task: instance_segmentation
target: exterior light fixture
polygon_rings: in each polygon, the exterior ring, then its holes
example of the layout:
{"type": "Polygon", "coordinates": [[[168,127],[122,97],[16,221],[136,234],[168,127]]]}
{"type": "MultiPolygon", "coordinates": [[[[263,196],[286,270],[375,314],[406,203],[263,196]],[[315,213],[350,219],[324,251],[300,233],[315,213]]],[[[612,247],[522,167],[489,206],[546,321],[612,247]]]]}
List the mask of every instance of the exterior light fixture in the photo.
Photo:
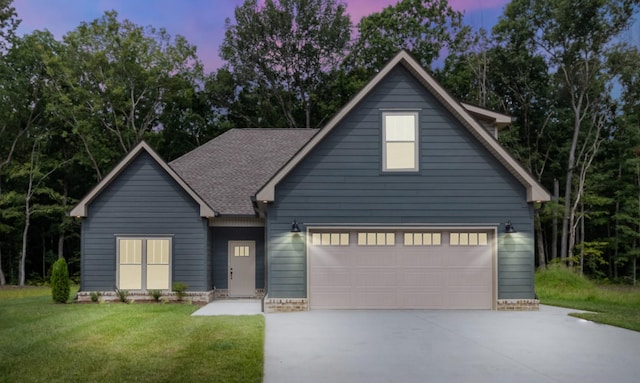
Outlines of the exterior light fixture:
{"type": "Polygon", "coordinates": [[[297,233],[301,232],[298,222],[294,219],[292,223],[291,230],[292,233],[297,233]]]}
{"type": "Polygon", "coordinates": [[[517,232],[513,226],[510,220],[508,220],[505,224],[505,233],[509,234],[516,233],[518,233],[517,232]]]}

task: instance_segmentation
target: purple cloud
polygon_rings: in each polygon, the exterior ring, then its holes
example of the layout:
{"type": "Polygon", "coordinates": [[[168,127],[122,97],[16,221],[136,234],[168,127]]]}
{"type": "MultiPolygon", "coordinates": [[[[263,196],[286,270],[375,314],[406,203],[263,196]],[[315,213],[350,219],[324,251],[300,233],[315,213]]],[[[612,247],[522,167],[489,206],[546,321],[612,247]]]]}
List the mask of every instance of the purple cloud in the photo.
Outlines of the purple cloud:
{"type": "MultiPolygon", "coordinates": [[[[190,0],[186,1],[164,0],[147,1],[137,0],[101,0],[97,1],[77,0],[14,0],[13,4],[22,22],[18,32],[23,34],[36,30],[49,30],[60,40],[67,32],[74,30],[82,21],[89,22],[100,17],[107,10],[117,10],[121,19],[128,19],[139,25],[146,26],[151,25],[157,28],[165,28],[171,36],[182,35],[192,44],[197,46],[197,52],[208,73],[220,67],[223,63],[219,56],[219,48],[224,36],[224,25],[226,17],[232,19],[235,7],[242,4],[243,0],[190,0]]],[[[386,7],[397,2],[396,0],[346,0],[348,12],[355,26],[362,17],[381,10],[386,7]]],[[[457,10],[466,11],[468,16],[481,14],[484,9],[489,9],[491,14],[504,6],[509,0],[450,0],[450,4],[457,10]]],[[[466,18],[475,24],[475,16],[466,18]]],[[[494,23],[492,16],[489,23],[494,23]]]]}

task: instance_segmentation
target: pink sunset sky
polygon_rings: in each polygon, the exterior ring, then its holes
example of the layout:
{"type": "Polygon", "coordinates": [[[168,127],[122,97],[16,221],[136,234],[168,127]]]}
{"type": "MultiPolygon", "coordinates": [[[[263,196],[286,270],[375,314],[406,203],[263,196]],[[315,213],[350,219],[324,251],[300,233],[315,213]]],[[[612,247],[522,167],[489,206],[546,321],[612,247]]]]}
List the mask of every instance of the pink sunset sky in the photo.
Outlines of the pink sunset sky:
{"type": "MultiPolygon", "coordinates": [[[[84,21],[88,22],[100,17],[105,11],[116,10],[119,14],[120,19],[128,19],[141,26],[151,25],[157,28],[163,27],[172,35],[182,35],[192,44],[196,45],[198,54],[209,73],[223,64],[218,54],[218,49],[224,36],[225,18],[233,18],[234,7],[242,4],[243,0],[24,0],[14,0],[13,5],[22,21],[18,32],[22,34],[37,30],[49,30],[59,39],[84,21]]],[[[477,28],[482,27],[489,29],[495,24],[509,0],[449,0],[449,4],[455,9],[465,13],[465,22],[477,28]]],[[[346,0],[347,10],[354,25],[364,16],[381,10],[388,5],[395,4],[398,0],[346,0]]]]}

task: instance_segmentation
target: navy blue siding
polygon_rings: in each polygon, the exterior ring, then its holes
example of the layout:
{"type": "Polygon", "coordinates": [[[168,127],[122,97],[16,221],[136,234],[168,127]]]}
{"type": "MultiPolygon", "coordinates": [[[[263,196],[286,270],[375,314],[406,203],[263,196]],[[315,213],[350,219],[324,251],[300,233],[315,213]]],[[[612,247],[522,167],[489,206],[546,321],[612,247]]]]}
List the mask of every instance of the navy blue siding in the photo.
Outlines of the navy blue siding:
{"type": "Polygon", "coordinates": [[[263,289],[265,285],[265,233],[263,227],[212,227],[211,231],[213,235],[212,247],[213,251],[213,285],[219,289],[228,289],[228,241],[255,241],[256,251],[256,274],[255,285],[257,289],[263,289]]]}
{"type": "Polygon", "coordinates": [[[213,289],[214,285],[213,280],[213,267],[214,262],[213,259],[214,255],[213,250],[213,233],[210,227],[207,231],[207,283],[208,289],[213,289]]]}
{"type": "Polygon", "coordinates": [[[172,281],[188,283],[190,290],[209,290],[210,277],[207,273],[207,220],[199,216],[199,206],[145,151],[135,159],[116,178],[88,207],[88,213],[82,224],[82,289],[86,291],[101,290],[113,290],[116,283],[116,235],[164,235],[173,237],[172,260],[172,281]]]}
{"type": "Polygon", "coordinates": [[[533,207],[526,202],[526,190],[454,117],[403,68],[395,69],[276,187],[275,203],[268,210],[269,297],[306,297],[306,248],[303,236],[289,233],[292,220],[314,224],[341,225],[478,225],[495,227],[509,219],[519,232],[505,237],[504,226],[498,226],[498,298],[532,298],[534,265],[533,246],[533,207]],[[419,173],[390,174],[382,172],[382,111],[395,108],[419,111],[419,173]]]}

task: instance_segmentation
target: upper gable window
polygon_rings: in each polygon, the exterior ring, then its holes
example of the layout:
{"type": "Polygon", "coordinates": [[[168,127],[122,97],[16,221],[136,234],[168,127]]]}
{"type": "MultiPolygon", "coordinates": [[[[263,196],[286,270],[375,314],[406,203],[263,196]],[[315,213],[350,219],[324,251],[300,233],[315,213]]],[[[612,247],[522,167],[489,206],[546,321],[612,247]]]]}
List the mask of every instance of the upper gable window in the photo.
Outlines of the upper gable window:
{"type": "Polygon", "coordinates": [[[385,112],[383,115],[383,171],[418,171],[418,112],[385,112]]]}

